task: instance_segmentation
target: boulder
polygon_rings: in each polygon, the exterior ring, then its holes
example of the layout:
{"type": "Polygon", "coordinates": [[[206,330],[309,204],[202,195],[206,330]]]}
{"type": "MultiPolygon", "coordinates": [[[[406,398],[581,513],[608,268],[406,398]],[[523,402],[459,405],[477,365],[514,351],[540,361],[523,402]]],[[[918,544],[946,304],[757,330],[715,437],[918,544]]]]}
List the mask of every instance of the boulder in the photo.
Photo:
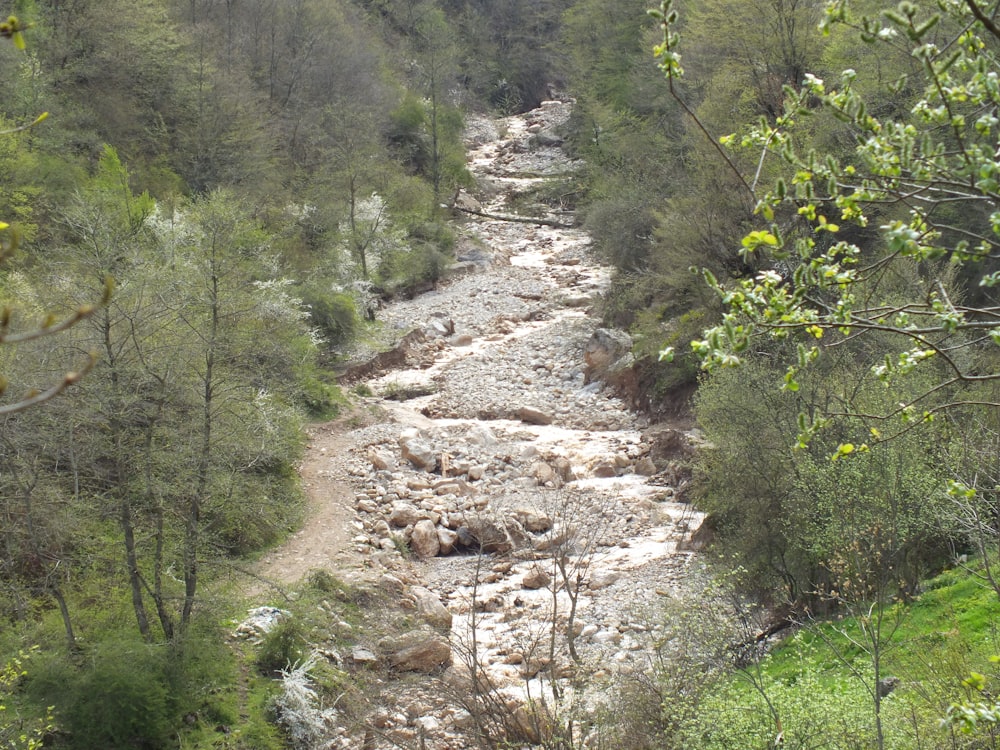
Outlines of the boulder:
{"type": "Polygon", "coordinates": [[[455,199],[454,204],[455,208],[465,211],[471,211],[481,213],[483,210],[482,205],[473,197],[464,191],[459,191],[455,199]]]}
{"type": "Polygon", "coordinates": [[[475,424],[469,428],[466,436],[466,440],[471,443],[481,447],[488,448],[497,445],[497,439],[493,431],[486,424],[475,424]]]}
{"type": "Polygon", "coordinates": [[[560,456],[556,458],[553,464],[554,469],[563,481],[564,482],[569,482],[577,479],[576,475],[568,458],[560,456]]]}
{"type": "Polygon", "coordinates": [[[407,502],[397,501],[392,504],[392,508],[388,520],[389,524],[398,528],[404,528],[418,523],[418,522],[427,518],[426,512],[407,502]]]}
{"type": "Polygon", "coordinates": [[[440,542],[435,524],[430,519],[425,519],[418,522],[414,525],[410,539],[410,547],[414,554],[423,559],[431,558],[437,556],[440,551],[440,542]]]}
{"type": "Polygon", "coordinates": [[[534,745],[539,745],[551,738],[554,732],[555,723],[544,702],[539,701],[513,707],[512,716],[515,727],[522,736],[534,745]]]}
{"type": "Polygon", "coordinates": [[[399,440],[402,457],[417,468],[432,472],[437,466],[438,457],[431,444],[420,436],[402,435],[399,440]]]}
{"type": "Polygon", "coordinates": [[[459,542],[463,546],[475,548],[487,553],[495,553],[504,554],[512,551],[518,547],[525,546],[529,538],[523,527],[515,518],[499,519],[476,515],[471,515],[466,518],[466,523],[457,530],[459,542]]]}
{"type": "Polygon", "coordinates": [[[397,670],[430,673],[448,665],[451,661],[452,653],[448,641],[440,635],[430,630],[416,630],[399,635],[386,637],[379,641],[379,650],[384,653],[389,664],[397,670]]]}
{"type": "Polygon", "coordinates": [[[610,461],[606,459],[598,462],[592,468],[592,473],[594,477],[601,478],[609,478],[617,476],[618,470],[612,458],[610,461]]]}
{"type": "Polygon", "coordinates": [[[539,533],[547,531],[551,528],[553,523],[551,517],[543,511],[527,507],[518,507],[512,512],[516,519],[526,531],[534,533],[539,533]]]}
{"type": "Polygon", "coordinates": [[[428,324],[425,329],[428,335],[434,337],[449,337],[455,334],[455,328],[454,321],[450,319],[435,319],[428,324]]]}
{"type": "Polygon", "coordinates": [[[587,307],[595,301],[595,297],[590,294],[574,294],[570,295],[567,295],[562,298],[562,303],[565,307],[578,308],[587,307]]]}
{"type": "Polygon", "coordinates": [[[387,451],[380,448],[372,448],[367,455],[369,459],[376,470],[387,470],[395,468],[395,458],[387,451]]]}
{"type": "Polygon", "coordinates": [[[389,573],[385,573],[379,578],[378,585],[380,589],[393,596],[398,596],[402,594],[405,588],[403,581],[389,573]]]}
{"type": "Polygon", "coordinates": [[[539,486],[547,486],[558,487],[561,483],[560,479],[554,468],[544,461],[537,461],[531,467],[530,472],[539,486]]]}
{"type": "Polygon", "coordinates": [[[585,381],[589,383],[604,378],[612,367],[625,356],[630,354],[633,343],[631,337],[623,331],[601,328],[597,328],[585,346],[584,359],[586,364],[585,373],[585,381]]]}
{"type": "Polygon", "coordinates": [[[563,145],[564,139],[560,136],[550,131],[543,131],[532,136],[531,140],[532,144],[541,147],[556,148],[563,145]]]}
{"type": "Polygon", "coordinates": [[[687,461],[694,455],[696,448],[696,442],[688,432],[663,425],[658,425],[646,430],[642,436],[644,442],[650,445],[650,458],[657,464],[662,466],[673,460],[687,461]]]}
{"type": "Polygon", "coordinates": [[[522,587],[529,589],[535,590],[547,587],[551,581],[551,576],[545,571],[536,565],[531,568],[522,578],[522,587]]]}
{"type": "Polygon", "coordinates": [[[553,415],[540,409],[528,406],[522,406],[517,410],[517,415],[520,420],[529,424],[540,425],[549,425],[553,423],[554,419],[553,415]]]}
{"type": "Polygon", "coordinates": [[[412,586],[409,592],[414,599],[418,613],[428,624],[437,629],[450,630],[452,626],[452,615],[442,603],[437,595],[422,586],[412,586]]]}
{"type": "Polygon", "coordinates": [[[377,655],[372,651],[361,646],[355,646],[351,651],[350,659],[355,665],[364,666],[373,665],[377,663],[378,659],[377,655]]]}
{"type": "Polygon", "coordinates": [[[620,579],[621,573],[615,570],[597,570],[592,572],[588,585],[589,590],[599,590],[608,587],[620,579]]]}
{"type": "Polygon", "coordinates": [[[443,556],[448,555],[454,551],[455,546],[458,541],[458,534],[453,530],[438,526],[437,533],[440,547],[439,554],[443,556]]]}
{"type": "Polygon", "coordinates": [[[634,468],[635,473],[642,476],[654,476],[657,472],[657,468],[653,460],[648,455],[636,461],[634,468]]]}

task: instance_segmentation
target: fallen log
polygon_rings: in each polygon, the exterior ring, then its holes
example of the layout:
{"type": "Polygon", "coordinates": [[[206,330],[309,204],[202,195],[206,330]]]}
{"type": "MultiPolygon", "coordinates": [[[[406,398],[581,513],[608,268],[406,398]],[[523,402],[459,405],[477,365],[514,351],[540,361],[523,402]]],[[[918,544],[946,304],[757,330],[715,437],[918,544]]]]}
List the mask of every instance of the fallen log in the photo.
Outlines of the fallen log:
{"type": "Polygon", "coordinates": [[[484,218],[503,221],[532,224],[547,226],[559,229],[572,229],[574,225],[563,223],[558,221],[541,218],[506,215],[494,214],[454,205],[453,209],[466,213],[484,218]]]}

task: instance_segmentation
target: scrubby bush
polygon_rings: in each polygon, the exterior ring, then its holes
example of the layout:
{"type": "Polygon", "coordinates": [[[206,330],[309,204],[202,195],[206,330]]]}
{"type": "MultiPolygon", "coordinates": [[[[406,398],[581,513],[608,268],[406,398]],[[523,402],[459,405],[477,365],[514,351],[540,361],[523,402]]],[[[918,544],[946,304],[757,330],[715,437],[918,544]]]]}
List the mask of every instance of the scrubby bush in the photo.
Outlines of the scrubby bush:
{"type": "Polygon", "coordinates": [[[256,661],[257,668],[262,674],[274,676],[279,675],[283,670],[287,670],[302,662],[306,655],[306,641],[301,627],[297,621],[292,619],[286,619],[275,626],[268,632],[260,646],[256,661]]]}
{"type": "Polygon", "coordinates": [[[154,646],[123,638],[104,642],[94,649],[81,667],[64,658],[53,658],[40,663],[28,686],[40,704],[55,705],[56,724],[65,735],[69,747],[81,750],[131,748],[155,749],[171,747],[171,736],[178,721],[183,696],[176,679],[178,673],[170,665],[171,651],[164,646],[154,646]]]}
{"type": "Polygon", "coordinates": [[[349,294],[312,285],[301,288],[302,301],[309,311],[310,322],[323,336],[330,345],[335,346],[348,342],[358,333],[360,322],[355,299],[349,294]]]}

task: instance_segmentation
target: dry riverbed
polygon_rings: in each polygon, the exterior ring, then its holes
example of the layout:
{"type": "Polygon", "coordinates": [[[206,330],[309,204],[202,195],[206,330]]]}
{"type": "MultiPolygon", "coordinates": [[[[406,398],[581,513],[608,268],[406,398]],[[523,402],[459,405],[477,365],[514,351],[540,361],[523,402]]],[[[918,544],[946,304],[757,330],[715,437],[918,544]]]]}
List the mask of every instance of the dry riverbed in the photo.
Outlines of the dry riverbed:
{"type": "MultiPolygon", "coordinates": [[[[620,334],[595,334],[599,322],[587,313],[606,287],[610,275],[589,254],[589,240],[581,230],[469,216],[466,273],[415,299],[391,305],[378,316],[390,331],[418,331],[393,369],[368,373],[362,384],[373,395],[359,399],[352,416],[312,428],[302,474],[311,509],[303,528],[259,564],[260,577],[288,587],[313,570],[326,570],[351,584],[381,588],[427,623],[394,640],[367,643],[362,635],[352,653],[332,655],[347,670],[391,668],[390,674],[416,673],[427,678],[387,685],[381,707],[362,728],[332,725],[328,747],[426,747],[440,750],[479,746],[470,738],[479,729],[509,732],[527,744],[541,740],[547,724],[588,706],[588,691],[648,667],[650,642],[658,636],[657,606],[682,588],[694,558],[683,546],[702,518],[679,499],[693,435],[634,414],[596,375],[624,355],[620,334]],[[477,712],[487,703],[508,713],[507,726],[477,712]]],[[[495,123],[481,119],[469,128],[478,201],[462,194],[459,200],[481,214],[508,215],[544,181],[571,174],[575,166],[558,147],[556,133],[570,111],[567,103],[547,102],[539,110],[495,123]]],[[[544,218],[569,225],[573,217],[550,210],[544,218]]]]}

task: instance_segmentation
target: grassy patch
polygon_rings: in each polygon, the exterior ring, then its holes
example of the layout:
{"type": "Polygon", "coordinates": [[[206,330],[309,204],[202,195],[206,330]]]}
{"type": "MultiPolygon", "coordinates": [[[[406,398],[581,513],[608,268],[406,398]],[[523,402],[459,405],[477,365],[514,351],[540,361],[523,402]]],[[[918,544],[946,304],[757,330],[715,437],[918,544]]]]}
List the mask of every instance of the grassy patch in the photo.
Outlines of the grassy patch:
{"type": "MultiPolygon", "coordinates": [[[[697,717],[686,730],[689,748],[772,747],[779,733],[787,746],[840,749],[879,746],[875,698],[875,669],[872,650],[863,646],[874,624],[871,619],[844,618],[807,624],[755,665],[724,678],[704,693],[697,717]]],[[[955,737],[939,723],[951,703],[982,699],[962,681],[973,671],[985,674],[986,694],[995,694],[1000,684],[1000,675],[989,657],[1000,652],[996,626],[1000,618],[1000,598],[971,571],[955,569],[926,582],[923,592],[911,602],[896,604],[885,613],[879,677],[892,678],[893,688],[881,697],[878,705],[883,747],[904,750],[915,748],[992,747],[973,738],[955,737]]]]}

